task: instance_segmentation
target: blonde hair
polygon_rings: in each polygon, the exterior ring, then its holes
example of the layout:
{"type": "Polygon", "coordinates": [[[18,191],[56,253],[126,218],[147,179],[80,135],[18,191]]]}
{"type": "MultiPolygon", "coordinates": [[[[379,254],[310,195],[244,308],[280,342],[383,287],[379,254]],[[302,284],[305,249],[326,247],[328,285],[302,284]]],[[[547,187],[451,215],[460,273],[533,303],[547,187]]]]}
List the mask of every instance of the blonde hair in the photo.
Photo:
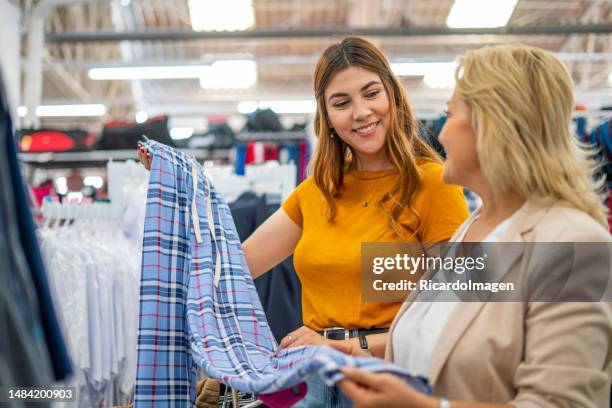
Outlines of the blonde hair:
{"type": "Polygon", "coordinates": [[[387,218],[390,226],[398,236],[404,238],[398,223],[399,216],[407,207],[416,215],[418,223],[413,235],[418,235],[421,218],[411,205],[421,187],[421,177],[417,163],[422,159],[441,162],[437,153],[420,137],[417,123],[405,92],[381,51],[368,41],[357,37],[348,37],[326,49],[317,63],[314,74],[314,88],[317,104],[314,127],[318,138],[317,146],[313,156],[312,169],[315,183],[322,193],[328,205],[327,222],[332,222],[337,212],[336,199],[342,185],[345,172],[356,169],[355,151],[338,137],[331,138],[324,93],[326,88],[336,73],[349,67],[360,67],[378,74],[382,82],[389,99],[390,124],[386,137],[385,148],[389,160],[399,175],[390,190],[377,202],[377,206],[387,218]],[[386,202],[391,202],[390,208],[385,208],[386,202]]]}
{"type": "Polygon", "coordinates": [[[571,130],[571,115],[574,105],[571,77],[562,63],[550,53],[538,48],[514,44],[485,47],[468,53],[460,59],[456,73],[456,94],[470,106],[472,125],[476,132],[479,162],[484,176],[491,185],[494,194],[512,191],[525,200],[529,199],[544,205],[551,205],[560,201],[587,213],[602,225],[606,225],[607,210],[603,204],[602,188],[604,180],[596,175],[599,167],[594,159],[594,152],[578,141],[571,130]]]}

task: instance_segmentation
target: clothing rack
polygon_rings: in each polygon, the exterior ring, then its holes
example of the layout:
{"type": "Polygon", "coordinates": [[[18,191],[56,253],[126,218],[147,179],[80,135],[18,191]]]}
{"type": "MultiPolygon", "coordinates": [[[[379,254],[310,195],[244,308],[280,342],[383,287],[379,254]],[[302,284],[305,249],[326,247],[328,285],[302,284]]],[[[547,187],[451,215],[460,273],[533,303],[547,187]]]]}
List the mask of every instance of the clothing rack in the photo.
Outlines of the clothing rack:
{"type": "Polygon", "coordinates": [[[126,186],[134,187],[140,185],[146,185],[148,183],[149,173],[143,166],[131,160],[120,162],[110,159],[107,163],[107,173],[108,193],[114,213],[118,218],[123,214],[124,208],[127,203],[126,194],[126,186]]]}
{"type": "Polygon", "coordinates": [[[226,385],[224,393],[219,396],[218,404],[218,408],[232,408],[236,407],[247,408],[254,408],[262,405],[264,403],[251,394],[247,394],[242,392],[238,392],[231,388],[226,385]]]}
{"type": "Polygon", "coordinates": [[[296,164],[279,164],[268,163],[261,165],[246,165],[244,176],[233,173],[233,167],[227,166],[214,166],[207,169],[207,173],[221,194],[225,196],[228,202],[232,201],[243,193],[249,191],[262,195],[266,194],[271,195],[278,195],[281,201],[285,200],[295,188],[296,184],[296,164]]]}
{"type": "Polygon", "coordinates": [[[39,236],[49,273],[58,298],[62,300],[61,307],[67,338],[76,375],[65,384],[74,388],[76,401],[81,407],[93,407],[119,405],[130,402],[134,381],[130,374],[136,369],[137,315],[140,261],[139,245],[143,240],[131,239],[123,230],[121,220],[118,220],[111,204],[107,202],[60,203],[45,199],[41,208],[46,219],[39,229],[39,236]]]}
{"type": "Polygon", "coordinates": [[[84,203],[80,204],[55,202],[44,200],[41,207],[41,212],[46,220],[79,220],[83,219],[90,220],[116,220],[117,218],[110,203],[84,203]]]}
{"type": "Polygon", "coordinates": [[[309,160],[311,147],[305,131],[281,132],[244,132],[238,135],[239,144],[237,143],[235,151],[235,170],[236,174],[245,175],[245,166],[252,164],[262,164],[269,161],[277,162],[281,164],[287,164],[292,163],[296,165],[296,177],[298,182],[303,181],[307,176],[307,168],[309,160]]]}
{"type": "MultiPolygon", "coordinates": [[[[138,158],[136,150],[136,145],[134,149],[124,150],[97,150],[81,152],[56,152],[34,153],[19,153],[19,157],[22,162],[37,168],[64,168],[87,167],[103,167],[110,160],[135,160],[138,158]]],[[[205,149],[180,149],[193,156],[199,161],[210,160],[216,160],[220,161],[227,160],[229,156],[230,149],[217,149],[213,150],[205,149]]]]}

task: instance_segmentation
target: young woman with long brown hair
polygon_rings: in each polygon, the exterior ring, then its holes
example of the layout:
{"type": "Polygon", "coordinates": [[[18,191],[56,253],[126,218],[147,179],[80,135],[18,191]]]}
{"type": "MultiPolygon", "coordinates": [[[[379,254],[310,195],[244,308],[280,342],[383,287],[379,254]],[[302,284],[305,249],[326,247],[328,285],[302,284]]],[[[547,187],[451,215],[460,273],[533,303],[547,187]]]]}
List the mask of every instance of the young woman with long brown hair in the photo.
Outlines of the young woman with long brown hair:
{"type": "MultiPolygon", "coordinates": [[[[293,253],[296,271],[302,283],[303,327],[287,335],[281,342],[281,348],[308,345],[320,345],[338,341],[366,344],[373,351],[384,348],[387,331],[401,303],[362,301],[360,278],[361,244],[365,242],[398,242],[431,244],[448,240],[469,214],[461,188],[443,183],[441,160],[434,150],[422,139],[405,91],[382,52],[362,38],[350,37],[326,49],[317,64],[314,76],[314,88],[317,104],[315,127],[318,140],[312,163],[312,175],[299,186],[279,209],[242,244],[252,277],[258,277],[293,253]]],[[[346,399],[314,377],[309,379],[309,393],[301,404],[308,407],[349,405],[346,399]]]]}

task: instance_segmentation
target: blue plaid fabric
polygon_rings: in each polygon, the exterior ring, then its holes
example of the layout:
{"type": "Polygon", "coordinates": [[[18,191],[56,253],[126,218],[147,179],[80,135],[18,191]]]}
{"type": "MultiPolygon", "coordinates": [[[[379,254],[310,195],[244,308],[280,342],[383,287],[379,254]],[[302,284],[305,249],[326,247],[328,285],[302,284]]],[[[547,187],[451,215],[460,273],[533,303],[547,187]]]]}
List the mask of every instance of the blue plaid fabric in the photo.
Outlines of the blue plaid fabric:
{"type": "Polygon", "coordinates": [[[300,384],[309,373],[318,372],[330,386],[342,378],[340,367],[349,364],[374,372],[392,372],[404,378],[420,392],[431,393],[430,387],[425,379],[413,377],[401,369],[381,360],[349,357],[328,347],[302,347],[283,350],[275,357],[277,344],[269,327],[246,263],[228,206],[193,158],[159,143],[147,141],[145,145],[152,157],[143,244],[138,341],[138,364],[134,407],[157,406],[182,407],[193,406],[195,399],[195,373],[198,365],[211,376],[240,391],[256,394],[272,393],[300,384]]]}

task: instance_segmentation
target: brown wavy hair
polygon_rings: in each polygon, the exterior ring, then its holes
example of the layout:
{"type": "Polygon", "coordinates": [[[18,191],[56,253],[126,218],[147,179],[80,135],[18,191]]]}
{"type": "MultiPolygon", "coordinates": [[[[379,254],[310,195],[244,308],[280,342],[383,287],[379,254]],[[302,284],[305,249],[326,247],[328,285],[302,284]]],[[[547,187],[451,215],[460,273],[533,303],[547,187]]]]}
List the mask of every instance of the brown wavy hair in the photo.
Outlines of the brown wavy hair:
{"type": "Polygon", "coordinates": [[[323,194],[328,206],[327,221],[332,222],[337,212],[335,199],[340,191],[345,173],[356,169],[356,152],[339,137],[330,138],[330,129],[324,94],[325,90],[335,74],[349,67],[359,67],[378,74],[389,98],[390,125],[386,135],[385,147],[388,159],[397,172],[398,176],[390,191],[383,195],[376,205],[386,217],[390,226],[400,238],[406,238],[399,227],[398,218],[404,210],[408,209],[416,215],[418,222],[416,230],[412,232],[412,236],[418,236],[421,219],[411,204],[421,187],[422,180],[418,165],[419,161],[426,160],[441,163],[439,155],[421,138],[416,120],[405,91],[382,52],[371,43],[364,39],[356,37],[348,37],[326,49],[317,63],[314,74],[314,89],[317,105],[314,126],[318,141],[313,157],[312,166],[314,182],[323,194]]]}

